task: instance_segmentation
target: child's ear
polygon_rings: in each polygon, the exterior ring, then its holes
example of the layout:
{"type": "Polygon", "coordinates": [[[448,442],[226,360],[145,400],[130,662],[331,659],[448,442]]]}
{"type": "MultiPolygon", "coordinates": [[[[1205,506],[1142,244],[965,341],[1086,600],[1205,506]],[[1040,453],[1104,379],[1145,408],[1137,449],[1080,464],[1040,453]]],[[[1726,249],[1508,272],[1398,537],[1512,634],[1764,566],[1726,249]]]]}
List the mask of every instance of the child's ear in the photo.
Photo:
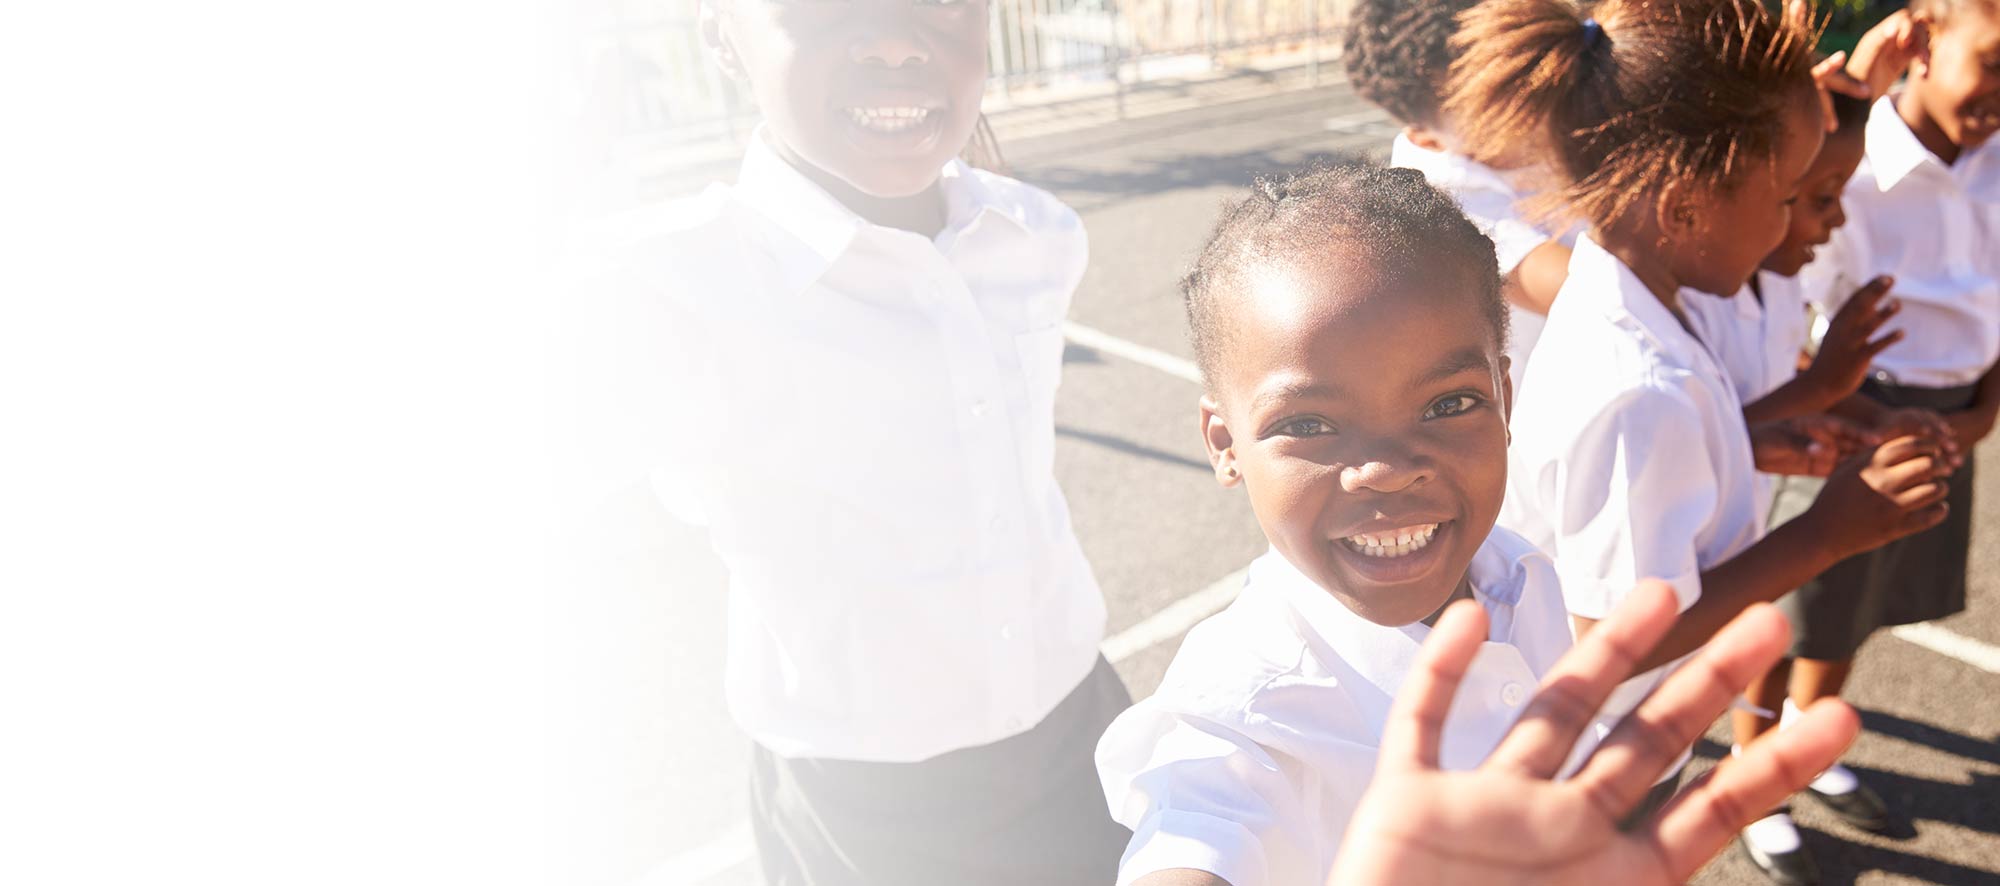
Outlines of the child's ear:
{"type": "Polygon", "coordinates": [[[739,82],[745,82],[747,78],[743,66],[732,39],[725,33],[715,0],[702,0],[698,12],[698,22],[701,40],[705,48],[725,75],[739,82]]]}
{"type": "Polygon", "coordinates": [[[1503,421],[1508,427],[1509,442],[1511,443],[1511,413],[1514,402],[1514,394],[1511,378],[1511,356],[1502,353],[1497,362],[1496,388],[1500,392],[1503,417],[1503,421]]]}
{"type": "Polygon", "coordinates": [[[1418,147],[1435,152],[1444,152],[1449,149],[1443,139],[1434,131],[1426,127],[1414,124],[1404,126],[1403,134],[1411,143],[1418,147]]]}
{"type": "Polygon", "coordinates": [[[1233,437],[1221,414],[1221,406],[1212,398],[1204,394],[1199,401],[1200,421],[1205,448],[1219,484],[1226,488],[1238,485],[1241,481],[1241,475],[1236,465],[1233,449],[1233,437]]]}
{"type": "Polygon", "coordinates": [[[1664,243],[1668,241],[1685,243],[1694,241],[1703,227],[1703,215],[1694,190],[1678,182],[1670,182],[1663,186],[1655,205],[1655,221],[1664,243]]]}

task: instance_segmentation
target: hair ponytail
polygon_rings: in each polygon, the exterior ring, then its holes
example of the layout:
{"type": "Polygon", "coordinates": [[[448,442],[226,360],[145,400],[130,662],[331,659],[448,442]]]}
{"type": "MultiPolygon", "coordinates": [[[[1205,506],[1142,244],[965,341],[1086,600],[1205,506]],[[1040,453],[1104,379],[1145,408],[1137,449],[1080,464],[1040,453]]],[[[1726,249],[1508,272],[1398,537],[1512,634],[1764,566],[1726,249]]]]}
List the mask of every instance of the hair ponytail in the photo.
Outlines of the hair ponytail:
{"type": "Polygon", "coordinates": [[[1446,107],[1470,156],[1496,166],[1527,155],[1541,162],[1556,185],[1528,208],[1542,217],[1563,213],[1603,227],[1613,227],[1662,186],[1677,181],[1726,190],[1747,161],[1775,158],[1797,89],[1811,88],[1811,16],[1775,16],[1757,0],[1601,0],[1587,15],[1566,0],[1488,0],[1463,14],[1446,107]]]}

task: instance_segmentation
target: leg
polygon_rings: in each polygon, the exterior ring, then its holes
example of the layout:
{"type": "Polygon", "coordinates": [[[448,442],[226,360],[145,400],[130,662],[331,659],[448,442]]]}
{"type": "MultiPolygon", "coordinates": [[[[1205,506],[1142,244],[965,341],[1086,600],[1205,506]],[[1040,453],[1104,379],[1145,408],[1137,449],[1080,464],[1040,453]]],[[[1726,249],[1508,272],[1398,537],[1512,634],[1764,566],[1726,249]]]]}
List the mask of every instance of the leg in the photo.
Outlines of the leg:
{"type": "Polygon", "coordinates": [[[1778,725],[1776,714],[1782,710],[1788,686],[1794,681],[1791,659],[1781,659],[1762,678],[1747,689],[1745,699],[1749,704],[1773,712],[1774,716],[1766,718],[1751,711],[1738,709],[1731,712],[1735,743],[1738,747],[1747,746],[1758,736],[1778,725]]]}
{"type": "MultiPolygon", "coordinates": [[[[1850,825],[1866,830],[1881,832],[1890,826],[1886,807],[1877,795],[1860,782],[1855,773],[1837,763],[1809,783],[1808,795],[1818,800],[1850,825]]],[[[1838,695],[1852,670],[1853,659],[1802,659],[1797,661],[1793,669],[1786,715],[1787,720],[1817,699],[1838,695]]]]}

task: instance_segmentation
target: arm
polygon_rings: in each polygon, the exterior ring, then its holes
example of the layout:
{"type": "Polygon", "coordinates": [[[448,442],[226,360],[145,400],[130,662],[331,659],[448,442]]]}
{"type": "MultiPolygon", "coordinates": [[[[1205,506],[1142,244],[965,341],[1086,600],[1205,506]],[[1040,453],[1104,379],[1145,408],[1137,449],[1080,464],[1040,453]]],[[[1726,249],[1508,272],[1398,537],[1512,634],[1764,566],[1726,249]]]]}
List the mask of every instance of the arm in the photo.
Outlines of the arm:
{"type": "Polygon", "coordinates": [[[1505,277],[1503,292],[1509,303],[1537,314],[1546,315],[1567,276],[1567,270],[1572,250],[1558,241],[1551,239],[1531,250],[1505,277]]]}
{"type": "Polygon", "coordinates": [[[1996,365],[1981,378],[1973,404],[1967,410],[1943,415],[1944,419],[1952,428],[1960,448],[1970,448],[1991,433],[2000,414],[2000,365],[1996,365]]]}
{"type": "MultiPolygon", "coordinates": [[[[1754,604],[1773,601],[1842,560],[1935,525],[1944,519],[1947,488],[1940,478],[1950,472],[1934,440],[1906,436],[1880,446],[1867,460],[1855,459],[1842,466],[1805,515],[1781,525],[1739,555],[1702,572],[1700,598],[1685,611],[1636,669],[1642,672],[1671,662],[1704,645],[1726,624],[1754,604]]],[[[1596,624],[1591,620],[1572,616],[1577,635],[1582,636],[1596,624]]]]}
{"type": "Polygon", "coordinates": [[[1835,313],[1821,347],[1810,365],[1791,380],[1743,409],[1747,423],[1754,425],[1828,410],[1857,391],[1867,376],[1874,357],[1903,339],[1900,330],[1873,339],[1874,334],[1900,310],[1900,303],[1886,297],[1894,279],[1880,275],[1854,292],[1835,313]]]}

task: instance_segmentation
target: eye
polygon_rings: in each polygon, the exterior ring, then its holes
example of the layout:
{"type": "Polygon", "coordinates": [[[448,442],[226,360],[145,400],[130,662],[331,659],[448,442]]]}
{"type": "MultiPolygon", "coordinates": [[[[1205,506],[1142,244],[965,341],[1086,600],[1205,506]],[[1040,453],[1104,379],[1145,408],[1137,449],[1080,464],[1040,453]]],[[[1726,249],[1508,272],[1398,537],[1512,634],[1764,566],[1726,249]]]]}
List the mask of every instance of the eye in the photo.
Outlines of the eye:
{"type": "Polygon", "coordinates": [[[1456,393],[1441,397],[1432,403],[1423,416],[1426,420],[1460,415],[1476,409],[1484,400],[1477,395],[1468,393],[1456,393]]]}
{"type": "Polygon", "coordinates": [[[1324,420],[1314,417],[1299,417],[1285,420],[1274,428],[1274,435],[1286,437],[1311,437],[1334,433],[1333,428],[1324,420]]]}

